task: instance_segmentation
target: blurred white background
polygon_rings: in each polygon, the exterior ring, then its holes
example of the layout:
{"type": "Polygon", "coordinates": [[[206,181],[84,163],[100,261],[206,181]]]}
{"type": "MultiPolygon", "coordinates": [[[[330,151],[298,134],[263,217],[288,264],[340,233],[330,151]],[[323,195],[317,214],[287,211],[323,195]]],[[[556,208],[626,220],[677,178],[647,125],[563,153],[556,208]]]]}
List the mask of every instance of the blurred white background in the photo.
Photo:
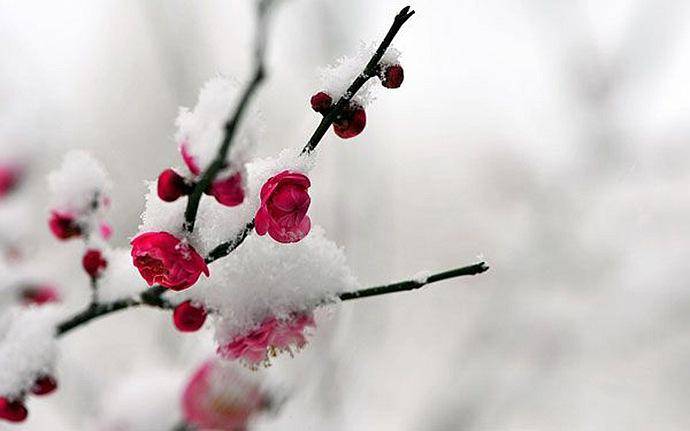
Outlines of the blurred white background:
{"type": "MultiPolygon", "coordinates": [[[[686,280],[690,247],[690,25],[690,3],[679,0],[524,0],[421,0],[411,5],[417,12],[397,38],[407,79],[399,90],[379,91],[363,135],[345,142],[328,133],[313,177],[311,218],[342,246],[363,285],[406,279],[421,269],[441,270],[486,259],[493,269],[481,276],[450,281],[415,293],[391,295],[344,304],[316,334],[308,350],[267,370],[299,387],[277,417],[260,419],[255,430],[366,430],[389,431],[512,430],[690,430],[690,293],[686,280]]],[[[193,106],[200,85],[219,72],[243,81],[249,74],[254,3],[248,0],[101,0],[52,2],[0,0],[0,138],[40,147],[28,190],[37,209],[34,233],[38,245],[77,307],[86,300],[87,286],[74,259],[49,260],[58,246],[45,229],[45,174],[68,148],[88,149],[105,163],[115,181],[112,216],[116,244],[125,245],[138,226],[146,180],[180,161],[172,138],[178,106],[193,106]]],[[[178,416],[174,401],[157,407],[116,395],[121,384],[170,377],[149,399],[173,399],[181,379],[212,351],[210,333],[189,336],[174,332],[166,314],[139,309],[95,322],[63,339],[59,394],[31,402],[31,419],[20,427],[0,425],[0,429],[99,430],[110,417],[149,408],[149,412],[178,416]]],[[[283,0],[274,13],[268,60],[269,79],[256,100],[266,127],[256,155],[267,156],[287,146],[302,146],[319,120],[307,103],[318,87],[318,68],[356,49],[360,41],[380,39],[403,2],[383,0],[283,0]]],[[[165,429],[165,421],[148,420],[132,430],[165,429]]]]}

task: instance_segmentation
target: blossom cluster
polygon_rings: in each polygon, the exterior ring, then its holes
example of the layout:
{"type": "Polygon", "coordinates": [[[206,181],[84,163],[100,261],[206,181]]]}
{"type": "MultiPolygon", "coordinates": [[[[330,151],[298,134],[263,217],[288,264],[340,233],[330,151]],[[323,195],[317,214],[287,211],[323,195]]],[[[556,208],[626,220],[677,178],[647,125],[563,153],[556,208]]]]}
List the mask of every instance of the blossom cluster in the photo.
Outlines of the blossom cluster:
{"type": "MultiPolygon", "coordinates": [[[[307,346],[308,334],[317,327],[316,308],[338,302],[339,293],[359,288],[342,251],[310,217],[313,183],[309,176],[316,159],[312,152],[290,147],[271,159],[250,158],[258,130],[254,120],[242,122],[236,137],[226,136],[231,107],[240,100],[237,86],[220,75],[205,84],[193,109],[182,108],[176,122],[175,144],[179,152],[179,166],[165,168],[151,184],[138,233],[131,238],[129,249],[112,248],[108,243],[113,231],[106,219],[112,185],[103,166],[86,152],[68,152],[59,168],[48,176],[48,185],[52,198],[46,224],[57,241],[82,241],[84,248],[80,263],[93,293],[87,312],[123,298],[138,306],[146,294],[157,295],[161,308],[172,309],[172,325],[183,333],[200,331],[211,319],[218,357],[203,364],[191,378],[181,399],[186,423],[201,428],[229,430],[244,429],[252,416],[271,407],[270,398],[249,371],[268,365],[280,353],[293,354],[307,346]],[[229,364],[237,359],[245,368],[229,364]]],[[[55,307],[35,307],[57,301],[58,295],[50,285],[13,283],[27,308],[0,315],[0,418],[18,423],[28,416],[27,397],[46,395],[58,388],[55,372],[57,321],[55,307]]],[[[340,59],[336,65],[324,71],[324,87],[309,99],[312,109],[325,117],[333,116],[333,132],[342,139],[354,138],[364,130],[373,83],[378,80],[384,88],[399,88],[404,78],[397,49],[389,49],[362,91],[350,96],[345,84],[358,76],[373,51],[365,45],[355,57],[340,59]]],[[[11,192],[22,177],[21,166],[0,164],[0,198],[11,192]]]]}

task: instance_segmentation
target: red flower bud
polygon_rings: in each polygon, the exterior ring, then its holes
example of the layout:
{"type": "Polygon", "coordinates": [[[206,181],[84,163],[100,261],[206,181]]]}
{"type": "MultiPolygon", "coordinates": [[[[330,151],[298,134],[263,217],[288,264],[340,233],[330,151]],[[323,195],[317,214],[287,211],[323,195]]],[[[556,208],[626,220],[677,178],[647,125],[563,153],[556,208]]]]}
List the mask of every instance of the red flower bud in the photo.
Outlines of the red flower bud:
{"type": "Polygon", "coordinates": [[[384,87],[393,89],[394,88],[399,88],[404,80],[404,72],[402,66],[398,65],[393,65],[387,67],[383,69],[379,76],[381,80],[384,87]]]}
{"type": "Polygon", "coordinates": [[[14,190],[18,183],[20,179],[22,173],[22,169],[16,165],[5,165],[0,167],[0,198],[5,196],[14,190]]]}
{"type": "Polygon", "coordinates": [[[27,419],[28,414],[28,410],[24,404],[23,400],[10,400],[5,397],[0,397],[0,419],[6,420],[10,422],[22,422],[27,419]]]}
{"type": "Polygon", "coordinates": [[[324,114],[332,107],[333,102],[331,96],[330,96],[324,92],[319,92],[312,96],[310,101],[312,109],[317,112],[324,114]]]}
{"type": "Polygon", "coordinates": [[[22,299],[25,305],[41,305],[47,303],[59,302],[59,296],[55,288],[48,286],[26,286],[21,292],[22,299]]]}
{"type": "Polygon", "coordinates": [[[90,277],[95,278],[99,277],[104,269],[107,267],[107,261],[103,258],[102,254],[99,250],[93,249],[89,249],[84,255],[82,260],[82,264],[85,271],[90,277]]]}
{"type": "Polygon", "coordinates": [[[167,202],[173,202],[182,196],[187,195],[192,192],[192,188],[186,183],[184,178],[172,169],[166,169],[159,175],[157,185],[157,192],[160,199],[167,202]]]}
{"type": "Polygon", "coordinates": [[[334,132],[341,138],[346,139],[354,137],[361,133],[364,129],[366,124],[366,115],[365,110],[361,107],[352,107],[343,111],[336,119],[333,124],[334,132]]]}
{"type": "Polygon", "coordinates": [[[239,205],[244,201],[245,193],[244,191],[242,177],[239,172],[226,178],[214,181],[211,186],[208,194],[213,195],[220,204],[231,207],[239,205]]]}
{"type": "Polygon", "coordinates": [[[207,316],[206,310],[201,306],[196,306],[192,305],[191,301],[187,301],[180,304],[174,309],[173,316],[173,321],[176,328],[182,332],[193,332],[199,330],[203,325],[207,316]]]}
{"type": "Polygon", "coordinates": [[[76,221],[74,216],[56,211],[52,211],[51,216],[48,223],[51,230],[55,237],[61,240],[65,240],[79,236],[82,234],[82,230],[76,221]]]}
{"type": "Polygon", "coordinates": [[[58,386],[57,381],[52,376],[48,375],[44,375],[39,377],[34,383],[30,391],[35,395],[40,396],[49,394],[56,390],[58,386]]]}

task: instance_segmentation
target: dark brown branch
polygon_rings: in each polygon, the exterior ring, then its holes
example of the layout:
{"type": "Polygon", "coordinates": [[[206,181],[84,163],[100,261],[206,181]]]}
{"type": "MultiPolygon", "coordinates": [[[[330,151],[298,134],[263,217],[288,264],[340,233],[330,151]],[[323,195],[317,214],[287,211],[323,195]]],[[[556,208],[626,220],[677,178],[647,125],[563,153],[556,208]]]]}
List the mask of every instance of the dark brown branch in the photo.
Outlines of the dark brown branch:
{"type": "Polygon", "coordinates": [[[55,330],[58,337],[98,317],[110,314],[117,311],[137,306],[146,305],[163,309],[171,309],[172,305],[160,296],[161,290],[165,292],[165,288],[159,286],[155,286],[143,292],[138,298],[129,298],[106,303],[93,303],[87,308],[59,324],[55,330]]]}
{"type": "MultiPolygon", "coordinates": [[[[392,25],[381,43],[363,70],[352,83],[346,92],[338,101],[331,111],[322,120],[302,151],[302,154],[307,154],[314,150],[329,128],[338,116],[348,105],[353,96],[359,91],[366,81],[376,75],[379,65],[381,59],[404,23],[415,13],[408,5],[400,11],[396,16],[392,25]]],[[[212,262],[227,255],[239,246],[243,242],[254,227],[254,219],[246,225],[246,227],[238,233],[235,239],[221,244],[214,249],[206,259],[207,263],[212,262]]]]}
{"type": "Polygon", "coordinates": [[[236,249],[240,245],[241,245],[249,234],[254,228],[254,220],[252,220],[239,232],[233,240],[223,243],[214,248],[208,255],[205,260],[207,264],[213,262],[216,260],[226,256],[236,249]]]}
{"type": "MultiPolygon", "coordinates": [[[[268,9],[273,0],[259,0],[257,12],[258,16],[254,53],[255,69],[252,79],[246,88],[234,113],[225,126],[225,134],[216,158],[203,174],[201,179],[188,199],[185,215],[184,229],[189,232],[193,231],[200,200],[203,194],[223,168],[233,137],[251,98],[265,77],[264,59],[267,29],[266,22],[268,9]]],[[[307,154],[314,150],[339,113],[347,106],[352,98],[361,88],[367,80],[375,76],[379,62],[403,24],[415,13],[408,6],[402,9],[396,17],[390,29],[363,71],[353,82],[331,111],[320,123],[302,152],[307,154]]],[[[101,304],[95,304],[58,325],[57,334],[61,335],[93,319],[126,308],[145,305],[169,310],[173,306],[161,296],[167,290],[160,286],[154,286],[143,292],[138,299],[129,299],[101,304]]],[[[423,286],[416,282],[411,281],[340,294],[340,299],[346,300],[418,288],[423,286]]],[[[241,245],[254,228],[253,219],[230,241],[221,244],[212,250],[205,260],[209,263],[226,256],[241,245]]],[[[432,279],[441,275],[454,273],[450,271],[430,277],[426,284],[445,278],[432,279]]],[[[446,278],[469,274],[445,275],[446,278]]]]}
{"type": "Polygon", "coordinates": [[[415,12],[408,6],[401,10],[395,18],[393,24],[370,60],[363,70],[352,83],[345,93],[341,97],[330,112],[323,118],[306,145],[302,151],[303,154],[312,152],[316,147],[332,124],[342,112],[347,107],[354,96],[368,80],[376,75],[380,61],[384,54],[403,25],[415,12]]]}
{"type": "Polygon", "coordinates": [[[481,262],[476,264],[435,274],[428,277],[423,281],[410,280],[376,287],[369,288],[351,292],[346,292],[339,295],[339,298],[343,301],[398,292],[413,290],[418,289],[428,284],[456,277],[481,274],[489,269],[485,262],[481,262]]]}
{"type": "Polygon", "coordinates": [[[254,70],[252,78],[246,87],[233,113],[224,126],[225,132],[216,156],[211,164],[204,172],[201,179],[195,186],[188,199],[184,215],[185,219],[184,228],[187,232],[193,232],[200,201],[204,193],[211,185],[221,170],[225,168],[227,155],[238,127],[253,95],[265,78],[265,66],[264,62],[267,27],[266,23],[268,10],[272,0],[263,0],[258,2],[257,13],[257,28],[255,33],[254,62],[254,70]]]}

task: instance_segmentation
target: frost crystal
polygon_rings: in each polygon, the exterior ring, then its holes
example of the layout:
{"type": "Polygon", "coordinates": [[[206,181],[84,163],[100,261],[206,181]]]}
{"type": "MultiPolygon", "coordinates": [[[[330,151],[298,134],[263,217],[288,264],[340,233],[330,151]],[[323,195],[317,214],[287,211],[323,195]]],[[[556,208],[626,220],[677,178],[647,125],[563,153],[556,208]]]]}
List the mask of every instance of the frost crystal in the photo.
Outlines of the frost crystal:
{"type": "Polygon", "coordinates": [[[57,309],[52,306],[44,306],[39,308],[19,309],[13,309],[3,314],[0,318],[0,396],[16,397],[31,388],[37,376],[53,373],[57,352],[55,333],[55,325],[60,316],[57,309]]]}
{"type": "Polygon", "coordinates": [[[52,209],[77,215],[81,217],[92,211],[94,202],[100,204],[107,199],[107,194],[110,188],[110,181],[105,170],[100,163],[87,153],[82,151],[71,151],[65,155],[61,167],[57,170],[50,173],[48,177],[48,186],[53,198],[52,209]]]}
{"type": "MultiPolygon", "coordinates": [[[[201,171],[205,170],[215,157],[224,134],[224,126],[231,112],[237,105],[240,93],[239,86],[226,78],[219,76],[208,81],[201,89],[195,109],[181,108],[176,123],[178,130],[175,135],[175,139],[179,146],[185,146],[190,155],[195,161],[201,171]]],[[[241,124],[228,155],[228,160],[236,165],[241,165],[248,155],[249,148],[254,140],[258,129],[256,122],[257,114],[249,113],[241,124]]]]}
{"type": "MultiPolygon", "coordinates": [[[[374,54],[378,44],[374,43],[362,43],[354,56],[344,56],[338,59],[334,64],[320,70],[320,76],[322,83],[322,90],[326,93],[331,96],[334,102],[344,95],[350,85],[361,72],[374,54]]],[[[364,85],[353,97],[352,101],[360,106],[365,107],[374,100],[373,89],[379,84],[374,80],[369,80],[364,85]]],[[[400,53],[396,48],[389,47],[382,58],[380,64],[387,65],[398,64],[400,53]]]]}

